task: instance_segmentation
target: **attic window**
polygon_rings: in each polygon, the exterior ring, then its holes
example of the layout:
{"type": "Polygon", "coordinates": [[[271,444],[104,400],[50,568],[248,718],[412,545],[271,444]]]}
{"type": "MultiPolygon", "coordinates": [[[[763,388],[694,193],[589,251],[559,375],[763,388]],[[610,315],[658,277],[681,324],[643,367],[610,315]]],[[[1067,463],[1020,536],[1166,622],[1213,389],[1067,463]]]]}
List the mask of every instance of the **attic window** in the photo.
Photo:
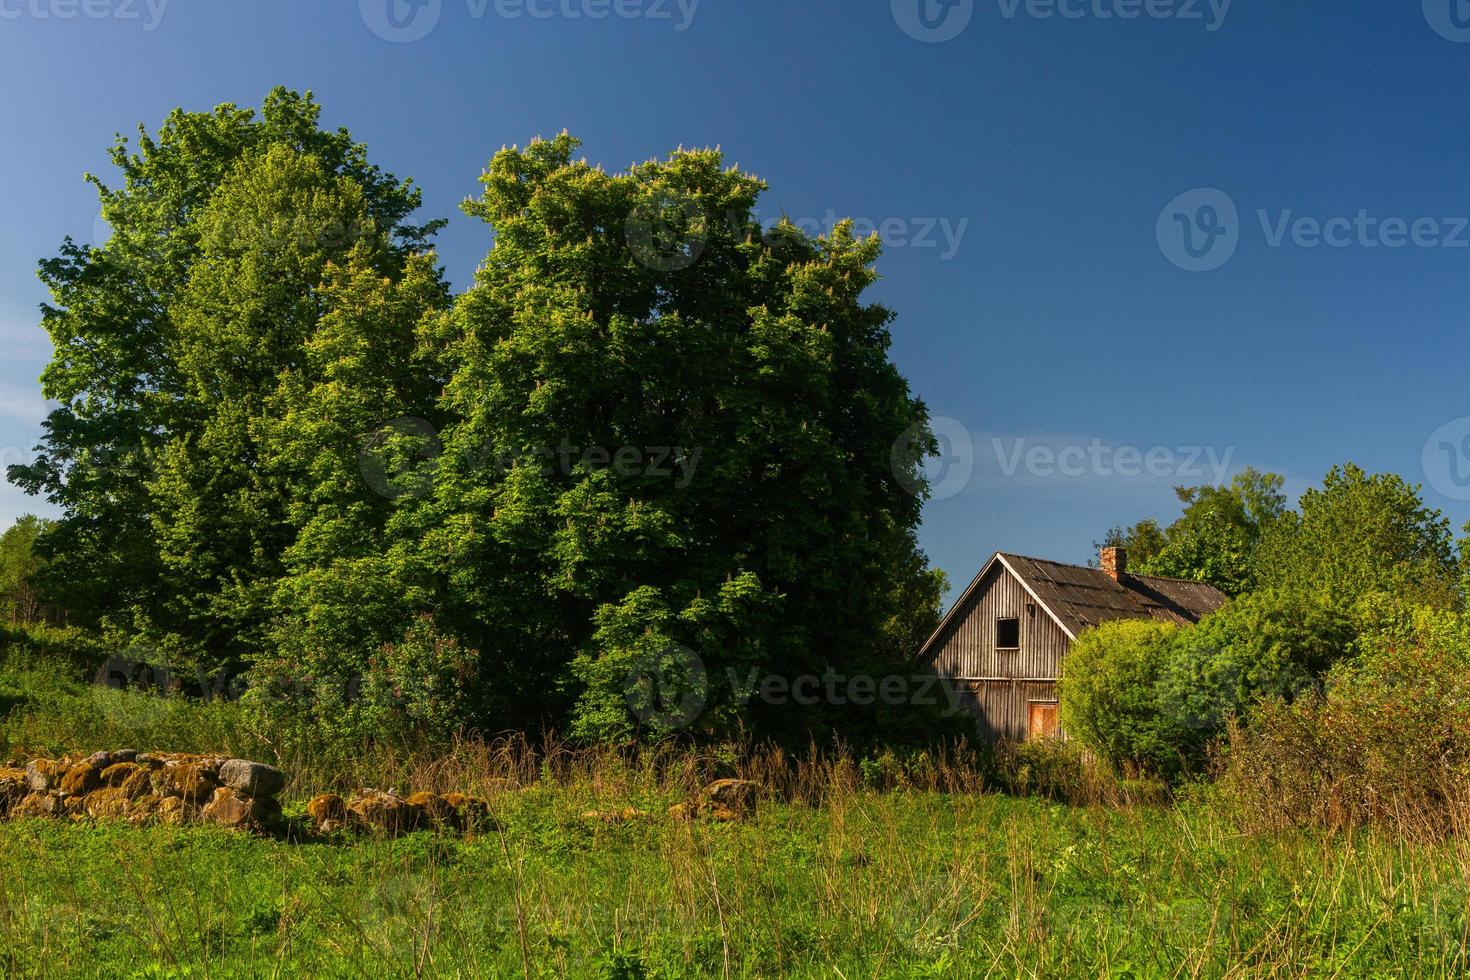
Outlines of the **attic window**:
{"type": "Polygon", "coordinates": [[[997,618],[996,623],[996,649],[1011,650],[1020,648],[1020,620],[1016,618],[997,618]]]}

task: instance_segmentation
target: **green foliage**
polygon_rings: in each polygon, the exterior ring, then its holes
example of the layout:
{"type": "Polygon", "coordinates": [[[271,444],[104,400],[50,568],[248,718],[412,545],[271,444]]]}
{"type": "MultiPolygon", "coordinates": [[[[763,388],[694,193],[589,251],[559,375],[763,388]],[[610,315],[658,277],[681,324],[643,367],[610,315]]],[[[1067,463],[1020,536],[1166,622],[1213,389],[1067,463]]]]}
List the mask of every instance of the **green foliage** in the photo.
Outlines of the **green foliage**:
{"type": "Polygon", "coordinates": [[[1399,603],[1396,613],[1379,616],[1379,626],[1359,638],[1360,656],[1338,663],[1328,672],[1322,692],[1288,703],[1279,699],[1263,702],[1246,725],[1235,730],[1219,791],[1255,829],[1276,830],[1290,826],[1351,827],[1366,823],[1391,824],[1406,833],[1461,833],[1470,799],[1470,619],[1460,613],[1427,607],[1408,608],[1399,603]]]}
{"type": "Polygon", "coordinates": [[[1150,518],[1128,529],[1110,532],[1109,542],[1129,548],[1130,568],[1137,573],[1209,582],[1233,597],[1248,591],[1256,585],[1255,555],[1263,538],[1285,515],[1285,498],[1280,491],[1285,479],[1276,474],[1264,474],[1248,468],[1234,477],[1228,486],[1178,487],[1176,493],[1184,506],[1183,515],[1165,530],[1150,518]]]}
{"type": "Polygon", "coordinates": [[[1062,728],[1118,770],[1132,768],[1169,777],[1183,773],[1189,761],[1183,747],[1190,741],[1187,727],[1161,704],[1159,682],[1168,669],[1178,628],[1168,624],[1145,620],[1120,620],[1103,624],[1080,635],[1064,659],[1059,688],[1062,728]]]}
{"type": "Polygon", "coordinates": [[[49,522],[32,515],[24,515],[0,536],[0,615],[12,623],[33,624],[46,618],[47,609],[40,593],[40,584],[47,562],[37,551],[37,540],[48,528],[49,522]]]}
{"type": "Polygon", "coordinates": [[[890,310],[862,302],[880,247],[842,225],[828,238],[811,239],[789,223],[763,230],[754,216],[764,185],[709,151],[683,152],[612,175],[574,160],[571,136],[497,153],[468,212],[493,226],[496,242],[469,292],[452,303],[426,243],[436,226],[408,226],[419,193],[374,167],[346,132],[324,133],[311,98],[275,90],[261,112],[172,113],[157,135],[113,148],[122,188],[97,185],[114,238],[96,249],[67,243],[42,273],[55,298],[44,319],[57,351],[42,381],[56,402],[36,464],[12,469],[13,480],[60,505],[64,516],[38,542],[54,594],[86,624],[150,647],[175,670],[254,665],[254,711],[339,725],[343,732],[570,725],[587,740],[735,730],[743,724],[798,733],[853,722],[831,713],[751,713],[738,676],[888,669],[902,664],[937,622],[943,576],[929,570],[914,537],[926,491],[919,463],[935,446],[924,409],[888,358],[890,310]],[[686,720],[626,710],[640,671],[672,649],[689,652],[706,682],[699,710],[686,720]],[[373,706],[387,697],[403,717],[399,726],[373,706]],[[453,700],[440,683],[475,676],[453,700]]]}
{"type": "MultiPolygon", "coordinates": [[[[710,681],[700,729],[727,732],[745,710],[729,677],[901,663],[937,620],[940,579],[928,571],[913,536],[924,494],[918,463],[931,446],[925,413],[887,357],[889,310],[861,303],[879,249],[876,240],[856,241],[845,224],[828,239],[811,240],[788,223],[763,233],[753,217],[762,182],[724,165],[718,152],[682,152],[611,175],[571,158],[577,142],[566,135],[495,155],[470,212],[495,226],[496,246],[450,314],[426,321],[424,341],[446,382],[440,405],[442,448],[427,495],[404,502],[392,526],[391,558],[407,586],[431,592],[440,622],[501,665],[495,724],[516,725],[568,714],[585,738],[622,738],[632,733],[625,688],[644,662],[670,648],[691,651],[710,681]],[[655,212],[688,251],[651,256],[635,225],[655,212]]],[[[830,726],[832,716],[788,712],[755,719],[767,731],[830,726]]],[[[665,734],[658,723],[640,726],[645,735],[665,734]]]]}
{"type": "Polygon", "coordinates": [[[1208,743],[1224,734],[1229,721],[1243,716],[1261,698],[1291,699],[1313,691],[1321,675],[1334,663],[1351,654],[1358,627],[1350,611],[1313,593],[1262,591],[1238,598],[1194,627],[1178,631],[1158,683],[1160,710],[1175,721],[1184,737],[1179,750],[1195,765],[1202,763],[1208,743]]]}
{"type": "Polygon", "coordinates": [[[1263,539],[1256,565],[1262,587],[1319,592],[1345,604],[1377,591],[1448,609],[1459,604],[1458,573],[1450,525],[1440,512],[1424,505],[1417,487],[1392,474],[1371,475],[1351,464],[1331,469],[1320,488],[1311,488],[1300,498],[1299,513],[1289,513],[1272,527],[1263,539]]]}
{"type": "Polygon", "coordinates": [[[56,351],[42,378],[44,394],[56,402],[34,465],[11,467],[12,481],[62,507],[63,516],[41,536],[39,551],[53,562],[45,584],[51,597],[87,624],[107,620],[145,632],[160,644],[212,660],[237,659],[258,643],[280,552],[293,538],[277,476],[263,468],[265,403],[284,376],[299,370],[323,302],[317,289],[330,262],[363,265],[394,276],[436,229],[404,223],[418,205],[418,191],[373,167],[349,134],[318,129],[319,107],[310,99],[278,88],[268,96],[260,114],[226,105],[210,113],[173,112],[155,136],[140,129],[135,149],[120,137],[110,156],[124,177],[114,189],[94,178],[113,237],[97,248],[66,241],[58,257],[43,263],[41,273],[54,298],[43,319],[56,351]]]}

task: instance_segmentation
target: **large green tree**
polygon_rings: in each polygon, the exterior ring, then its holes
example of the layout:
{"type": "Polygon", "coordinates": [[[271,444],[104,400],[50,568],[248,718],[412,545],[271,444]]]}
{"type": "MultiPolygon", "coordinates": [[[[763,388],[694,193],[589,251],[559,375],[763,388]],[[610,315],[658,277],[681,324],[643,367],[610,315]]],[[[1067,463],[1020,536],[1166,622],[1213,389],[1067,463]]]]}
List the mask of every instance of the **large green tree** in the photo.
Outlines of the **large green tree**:
{"type": "Polygon", "coordinates": [[[362,260],[381,274],[394,275],[437,228],[406,223],[419,204],[418,190],[375,167],[346,131],[324,131],[313,99],[278,89],[269,94],[260,114],[226,105],[208,113],[174,111],[155,135],[140,128],[135,147],[119,136],[110,156],[123,175],[117,188],[91,176],[112,234],[105,244],[64,243],[59,256],[42,263],[41,275],[54,297],[42,316],[56,351],[42,378],[45,396],[56,401],[34,464],[11,468],[10,480],[60,506],[63,515],[43,535],[38,548],[51,560],[48,590],[85,622],[105,620],[141,627],[180,647],[237,656],[260,627],[260,586],[291,534],[281,523],[282,510],[247,488],[268,481],[259,456],[262,399],[280,375],[301,365],[302,341],[322,309],[316,286],[328,263],[342,260],[364,241],[362,260]]]}
{"type": "Polygon", "coordinates": [[[860,298],[875,278],[876,241],[857,241],[845,225],[828,238],[811,239],[789,223],[763,230],[753,217],[762,182],[724,165],[717,152],[684,152],[613,175],[572,158],[577,142],[566,135],[497,154],[469,211],[495,228],[495,247],[451,313],[429,321],[422,341],[444,377],[442,448],[427,493],[405,495],[394,518],[387,572],[401,583],[384,594],[432,594],[439,625],[480,651],[492,683],[488,720],[501,725],[571,717],[580,736],[601,738],[750,723],[776,731],[832,723],[821,711],[778,711],[748,700],[748,679],[901,665],[937,619],[940,584],[914,542],[925,488],[917,467],[932,445],[924,409],[888,358],[890,311],[860,298]],[[630,684],[650,672],[658,704],[630,715],[630,684]]]}
{"type": "Polygon", "coordinates": [[[1210,582],[1230,595],[1240,595],[1256,586],[1256,553],[1262,539],[1286,512],[1286,498],[1281,492],[1283,477],[1247,468],[1223,486],[1206,485],[1176,488],[1176,493],[1184,507],[1182,515],[1165,529],[1149,518],[1129,528],[1109,532],[1108,541],[1130,548],[1130,567],[1140,573],[1210,582]]]}
{"type": "Polygon", "coordinates": [[[1370,474],[1350,463],[1331,469],[1320,488],[1311,488],[1302,495],[1297,511],[1287,513],[1263,538],[1256,561],[1258,580],[1262,587],[1322,593],[1345,605],[1373,593],[1385,593],[1443,608],[1459,604],[1458,569],[1450,525],[1440,512],[1424,504],[1418,487],[1393,474],[1370,474]]]}

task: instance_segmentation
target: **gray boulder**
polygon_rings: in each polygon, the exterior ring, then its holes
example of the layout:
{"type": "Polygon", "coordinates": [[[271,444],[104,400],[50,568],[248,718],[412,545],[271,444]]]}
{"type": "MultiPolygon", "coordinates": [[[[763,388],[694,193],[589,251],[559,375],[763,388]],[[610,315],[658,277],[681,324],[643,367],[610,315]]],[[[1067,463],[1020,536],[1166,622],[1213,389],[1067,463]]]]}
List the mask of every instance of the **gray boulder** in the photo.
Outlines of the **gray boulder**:
{"type": "Polygon", "coordinates": [[[255,797],[272,797],[281,791],[285,784],[285,774],[280,770],[270,766],[241,759],[230,759],[219,766],[219,781],[223,785],[255,797]]]}

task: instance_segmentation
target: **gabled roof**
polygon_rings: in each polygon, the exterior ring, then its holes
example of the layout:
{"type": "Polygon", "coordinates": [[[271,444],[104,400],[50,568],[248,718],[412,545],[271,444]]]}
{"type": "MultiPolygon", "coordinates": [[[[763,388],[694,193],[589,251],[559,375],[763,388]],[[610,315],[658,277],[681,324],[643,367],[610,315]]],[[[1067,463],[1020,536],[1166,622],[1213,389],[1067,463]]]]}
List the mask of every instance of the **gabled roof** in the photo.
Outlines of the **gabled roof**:
{"type": "Polygon", "coordinates": [[[1073,639],[1084,630],[1112,619],[1150,619],[1188,625],[1219,609],[1228,597],[1208,583],[1152,576],[1125,574],[1118,581],[1099,569],[998,552],[983,568],[923,646],[919,656],[923,656],[969,604],[971,598],[997,562],[1009,570],[1052,619],[1073,639]]]}

